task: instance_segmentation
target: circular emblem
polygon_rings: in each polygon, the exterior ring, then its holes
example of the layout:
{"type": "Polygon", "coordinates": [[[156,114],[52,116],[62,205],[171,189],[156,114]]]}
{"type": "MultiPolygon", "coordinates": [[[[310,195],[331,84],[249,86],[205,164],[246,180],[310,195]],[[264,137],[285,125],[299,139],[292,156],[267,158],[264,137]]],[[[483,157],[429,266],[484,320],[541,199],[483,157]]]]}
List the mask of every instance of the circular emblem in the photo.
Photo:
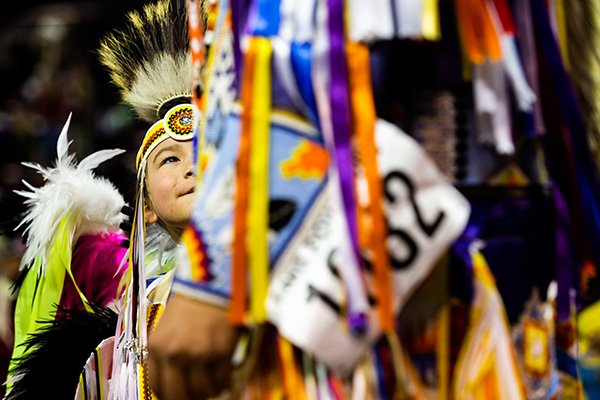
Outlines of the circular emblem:
{"type": "Polygon", "coordinates": [[[174,107],[167,112],[164,118],[164,127],[169,136],[178,141],[187,140],[191,139],[194,135],[193,122],[193,110],[191,104],[182,104],[174,107]]]}

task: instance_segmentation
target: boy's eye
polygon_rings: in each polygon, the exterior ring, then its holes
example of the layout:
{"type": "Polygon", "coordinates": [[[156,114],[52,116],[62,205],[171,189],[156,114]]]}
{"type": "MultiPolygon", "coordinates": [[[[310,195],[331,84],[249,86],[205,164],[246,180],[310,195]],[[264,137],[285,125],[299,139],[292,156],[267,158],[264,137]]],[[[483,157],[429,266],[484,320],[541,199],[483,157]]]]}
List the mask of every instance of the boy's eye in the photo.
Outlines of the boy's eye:
{"type": "Polygon", "coordinates": [[[162,165],[170,163],[179,161],[179,158],[175,156],[170,156],[163,159],[160,165],[162,165]]]}

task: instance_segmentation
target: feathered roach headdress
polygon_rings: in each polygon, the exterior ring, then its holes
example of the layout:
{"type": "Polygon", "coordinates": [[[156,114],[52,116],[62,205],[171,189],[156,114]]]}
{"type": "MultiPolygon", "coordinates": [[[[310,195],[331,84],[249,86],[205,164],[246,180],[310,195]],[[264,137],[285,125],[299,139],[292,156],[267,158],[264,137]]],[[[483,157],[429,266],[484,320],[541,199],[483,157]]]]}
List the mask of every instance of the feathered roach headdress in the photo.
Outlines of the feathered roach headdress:
{"type": "Polygon", "coordinates": [[[102,40],[100,47],[100,60],[109,70],[112,81],[119,87],[123,100],[132,106],[140,117],[153,124],[146,134],[136,159],[136,167],[140,166],[145,157],[161,142],[168,137],[178,140],[188,140],[193,138],[191,97],[192,77],[188,36],[188,23],[184,5],[177,1],[161,0],[155,3],[146,5],[141,12],[135,11],[128,13],[128,24],[121,30],[115,31],[102,40]]]}

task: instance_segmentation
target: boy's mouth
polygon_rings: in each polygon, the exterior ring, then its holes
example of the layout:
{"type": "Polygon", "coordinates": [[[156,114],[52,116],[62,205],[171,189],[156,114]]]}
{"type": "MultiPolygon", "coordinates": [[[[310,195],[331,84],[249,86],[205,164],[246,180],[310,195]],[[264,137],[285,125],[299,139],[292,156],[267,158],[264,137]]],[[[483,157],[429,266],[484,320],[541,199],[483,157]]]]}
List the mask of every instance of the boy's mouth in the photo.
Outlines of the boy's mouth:
{"type": "Polygon", "coordinates": [[[188,195],[194,193],[195,191],[195,187],[190,188],[189,190],[182,194],[182,196],[188,195]]]}

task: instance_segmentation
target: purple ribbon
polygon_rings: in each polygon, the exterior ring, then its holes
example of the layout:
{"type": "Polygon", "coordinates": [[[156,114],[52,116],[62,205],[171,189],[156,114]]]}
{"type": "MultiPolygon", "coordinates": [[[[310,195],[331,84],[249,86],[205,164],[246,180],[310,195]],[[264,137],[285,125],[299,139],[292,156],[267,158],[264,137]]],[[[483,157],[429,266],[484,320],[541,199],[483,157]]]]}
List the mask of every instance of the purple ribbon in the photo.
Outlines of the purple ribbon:
{"type": "Polygon", "coordinates": [[[234,57],[235,79],[235,84],[236,91],[239,96],[241,80],[241,74],[243,62],[243,55],[242,55],[240,42],[245,23],[248,10],[248,4],[249,0],[231,0],[232,25],[233,49],[234,57]]]}
{"type": "MultiPolygon", "coordinates": [[[[347,222],[353,255],[358,266],[361,260],[359,250],[355,200],[353,164],[351,148],[351,121],[350,94],[348,88],[348,74],[346,62],[344,16],[343,0],[328,0],[327,5],[329,40],[329,75],[330,83],[329,92],[332,128],[333,133],[334,161],[337,167],[345,217],[347,222]]],[[[349,320],[351,327],[360,330],[365,322],[364,318],[350,315],[349,320]]]]}
{"type": "Polygon", "coordinates": [[[329,88],[332,125],[334,144],[335,160],[338,170],[344,210],[349,229],[353,253],[357,261],[360,260],[358,240],[357,223],[355,216],[356,211],[354,189],[353,163],[351,149],[351,121],[350,98],[348,87],[348,74],[345,54],[344,13],[342,0],[328,0],[327,4],[328,14],[329,46],[330,88],[329,88]]]}
{"type": "Polygon", "coordinates": [[[571,231],[569,221],[569,214],[567,205],[562,195],[556,185],[553,185],[552,192],[555,209],[555,248],[557,275],[557,295],[556,304],[558,321],[564,321],[569,319],[571,314],[571,300],[570,291],[573,285],[573,275],[577,270],[574,260],[570,241],[571,231]]]}

